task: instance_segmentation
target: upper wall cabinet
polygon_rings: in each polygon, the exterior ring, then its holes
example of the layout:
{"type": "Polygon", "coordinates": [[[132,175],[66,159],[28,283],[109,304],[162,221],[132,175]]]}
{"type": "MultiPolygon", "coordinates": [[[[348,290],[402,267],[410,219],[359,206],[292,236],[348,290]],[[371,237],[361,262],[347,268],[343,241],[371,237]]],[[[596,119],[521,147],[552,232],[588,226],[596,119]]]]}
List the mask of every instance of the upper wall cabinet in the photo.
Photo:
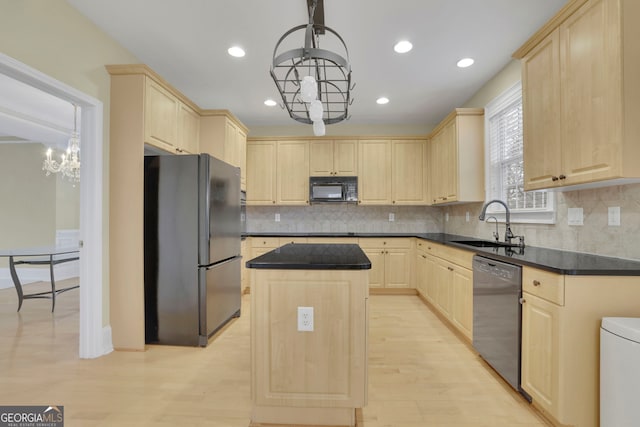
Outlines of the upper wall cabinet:
{"type": "Polygon", "coordinates": [[[484,200],[484,109],[460,108],[450,113],[433,131],[430,143],[430,180],[431,185],[430,196],[432,204],[446,204],[458,202],[479,202],[484,200]]]}
{"type": "Polygon", "coordinates": [[[407,205],[427,205],[428,166],[426,153],[427,149],[427,143],[425,139],[412,140],[408,139],[406,140],[393,140],[391,144],[392,152],[392,163],[391,167],[392,177],[392,204],[407,205]]]}
{"type": "Polygon", "coordinates": [[[248,205],[276,205],[276,176],[277,154],[277,141],[257,141],[247,141],[247,196],[246,201],[248,205]]]}
{"type": "Polygon", "coordinates": [[[360,140],[358,159],[359,163],[358,172],[358,195],[360,204],[381,205],[391,205],[391,140],[360,140]]]}
{"type": "Polygon", "coordinates": [[[309,145],[310,151],[310,176],[357,176],[357,159],[358,153],[357,144],[357,140],[312,140],[309,145]]]}
{"type": "Polygon", "coordinates": [[[640,27],[636,24],[640,16],[640,3],[636,0],[575,0],[569,3],[513,56],[522,59],[523,92],[525,189],[529,190],[609,181],[613,184],[640,178],[640,146],[637,142],[640,136],[640,82],[637,77],[640,73],[640,27]]]}
{"type": "Polygon", "coordinates": [[[246,191],[246,150],[247,128],[234,116],[228,110],[203,110],[200,124],[200,148],[201,152],[207,153],[241,169],[241,189],[246,191]]]}
{"type": "Polygon", "coordinates": [[[144,104],[144,142],[166,151],[182,154],[198,154],[198,148],[199,117],[195,110],[182,102],[168,90],[147,75],[145,79],[144,104]]]}

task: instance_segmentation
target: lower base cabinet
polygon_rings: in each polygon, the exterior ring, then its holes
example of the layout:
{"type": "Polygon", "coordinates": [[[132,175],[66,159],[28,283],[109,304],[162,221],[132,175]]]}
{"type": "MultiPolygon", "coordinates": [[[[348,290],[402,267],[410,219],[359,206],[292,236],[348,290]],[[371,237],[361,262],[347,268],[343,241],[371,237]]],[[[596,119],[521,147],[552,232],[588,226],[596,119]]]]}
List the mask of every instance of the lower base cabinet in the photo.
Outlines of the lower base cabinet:
{"type": "Polygon", "coordinates": [[[376,238],[360,238],[358,243],[371,262],[372,267],[369,271],[369,288],[402,289],[408,289],[413,288],[411,277],[413,258],[413,238],[392,238],[388,239],[376,238]]]}
{"type": "Polygon", "coordinates": [[[471,268],[472,252],[457,249],[429,242],[418,240],[416,248],[416,287],[419,293],[466,337],[471,341],[473,325],[473,277],[471,268]]]}
{"type": "Polygon", "coordinates": [[[525,266],[523,270],[522,339],[522,366],[521,379],[522,387],[532,398],[532,404],[556,424],[586,427],[595,427],[599,425],[600,326],[602,317],[640,317],[640,276],[592,276],[560,275],[525,266]]]}

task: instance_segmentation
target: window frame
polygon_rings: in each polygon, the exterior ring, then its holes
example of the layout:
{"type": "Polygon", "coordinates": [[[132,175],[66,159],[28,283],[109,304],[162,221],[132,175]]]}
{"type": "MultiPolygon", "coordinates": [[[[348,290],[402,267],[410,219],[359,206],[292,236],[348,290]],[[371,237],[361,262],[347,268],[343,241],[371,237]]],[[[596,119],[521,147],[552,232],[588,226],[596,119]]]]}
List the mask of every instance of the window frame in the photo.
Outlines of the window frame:
{"type": "MultiPolygon", "coordinates": [[[[490,120],[494,116],[510,105],[519,98],[521,102],[523,101],[522,88],[522,84],[520,80],[496,97],[485,106],[484,124],[485,134],[485,201],[490,201],[497,198],[504,200],[504,194],[498,197],[494,194],[491,194],[491,158],[490,151],[491,147],[490,130],[490,120]]],[[[518,209],[510,210],[510,222],[515,223],[550,224],[556,224],[556,197],[555,192],[548,190],[536,190],[537,191],[547,191],[547,207],[536,209],[518,209]]],[[[505,209],[501,204],[495,203],[487,207],[486,215],[496,217],[499,222],[505,222],[505,209]]]]}

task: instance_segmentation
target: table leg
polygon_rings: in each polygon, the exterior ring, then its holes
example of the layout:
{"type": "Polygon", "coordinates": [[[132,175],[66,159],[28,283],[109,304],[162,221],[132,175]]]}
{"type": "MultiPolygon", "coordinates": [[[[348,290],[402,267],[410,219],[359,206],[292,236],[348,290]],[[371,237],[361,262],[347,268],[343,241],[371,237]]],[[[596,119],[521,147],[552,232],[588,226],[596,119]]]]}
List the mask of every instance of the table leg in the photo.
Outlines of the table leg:
{"type": "Polygon", "coordinates": [[[50,264],[49,262],[50,268],[50,277],[51,281],[52,297],[52,313],[54,312],[56,299],[56,293],[54,275],[54,270],[53,255],[50,255],[50,264]]]}
{"type": "Polygon", "coordinates": [[[22,286],[20,282],[15,268],[14,261],[14,257],[10,255],[9,259],[9,263],[10,273],[15,287],[18,295],[19,305],[17,311],[19,312],[21,308],[23,302],[24,296],[22,286]]]}

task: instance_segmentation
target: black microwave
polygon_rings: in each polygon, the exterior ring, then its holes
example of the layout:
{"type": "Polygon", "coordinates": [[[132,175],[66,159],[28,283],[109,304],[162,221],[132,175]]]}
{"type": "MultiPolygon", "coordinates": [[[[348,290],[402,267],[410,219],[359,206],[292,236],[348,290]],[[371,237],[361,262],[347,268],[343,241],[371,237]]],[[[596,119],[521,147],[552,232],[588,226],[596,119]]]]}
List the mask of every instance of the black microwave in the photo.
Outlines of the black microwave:
{"type": "Polygon", "coordinates": [[[335,176],[331,177],[309,177],[309,197],[310,203],[357,203],[358,199],[357,180],[356,176],[335,176]]]}

